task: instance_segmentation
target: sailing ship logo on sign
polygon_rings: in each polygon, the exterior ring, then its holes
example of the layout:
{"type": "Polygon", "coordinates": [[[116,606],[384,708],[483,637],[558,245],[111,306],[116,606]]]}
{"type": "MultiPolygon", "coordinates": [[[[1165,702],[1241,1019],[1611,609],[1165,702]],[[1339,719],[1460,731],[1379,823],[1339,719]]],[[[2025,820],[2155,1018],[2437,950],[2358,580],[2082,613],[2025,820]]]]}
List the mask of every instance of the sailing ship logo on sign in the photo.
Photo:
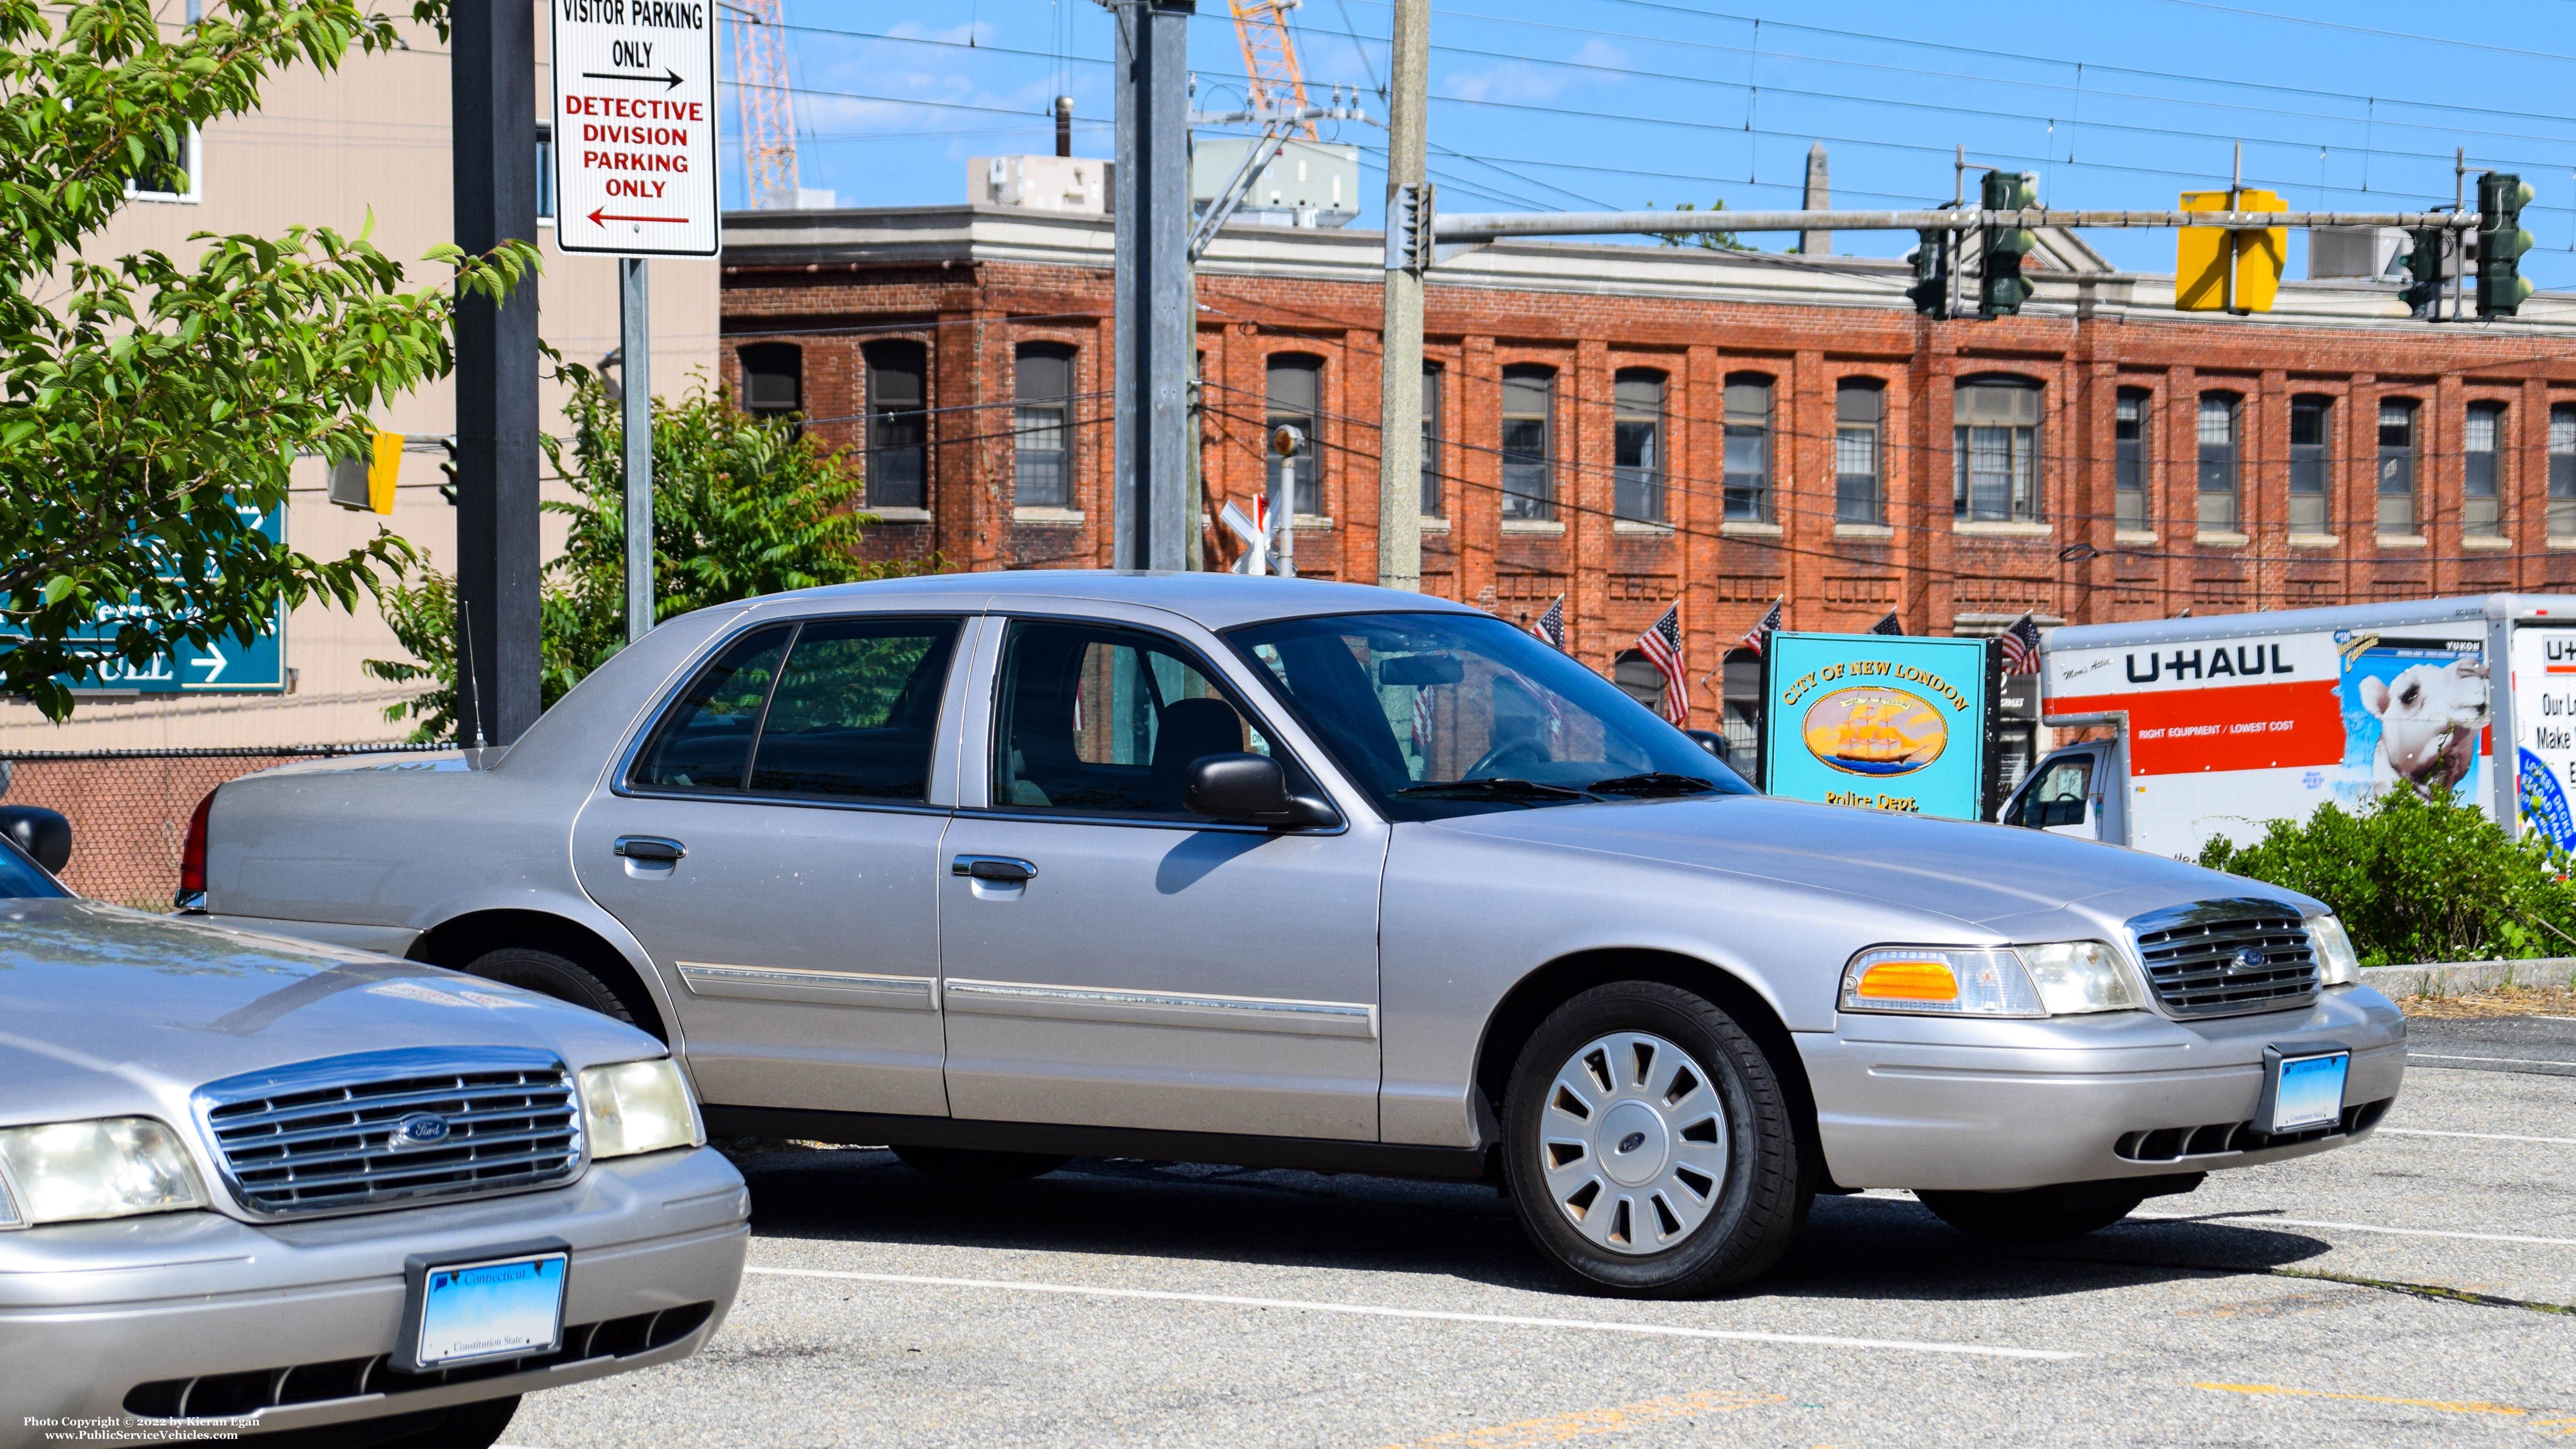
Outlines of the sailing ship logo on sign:
{"type": "Polygon", "coordinates": [[[1911,773],[1936,761],[1948,746],[1949,728],[1932,703],[1907,691],[1878,685],[1845,688],[1823,695],[1808,709],[1801,727],[1803,742],[1814,757],[1833,769],[1855,775],[1887,777],[1911,773]]]}

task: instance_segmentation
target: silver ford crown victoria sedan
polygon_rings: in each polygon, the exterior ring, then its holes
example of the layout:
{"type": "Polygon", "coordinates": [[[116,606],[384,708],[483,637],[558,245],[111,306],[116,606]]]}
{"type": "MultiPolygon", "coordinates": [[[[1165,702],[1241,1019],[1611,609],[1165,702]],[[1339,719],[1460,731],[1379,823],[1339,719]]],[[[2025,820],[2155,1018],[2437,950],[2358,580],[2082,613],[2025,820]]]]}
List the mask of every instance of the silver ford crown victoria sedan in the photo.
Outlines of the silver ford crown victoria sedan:
{"type": "Polygon", "coordinates": [[[2358,977],[2345,932],[2317,901],[2175,861],[2034,832],[1768,799],[1584,666],[1487,613],[1414,595],[1295,579],[1053,572],[932,577],[773,596],[675,619],[586,679],[506,752],[327,760],[224,785],[201,818],[185,904],[249,926],[399,953],[591,1004],[665,1036],[704,1097],[711,1130],[890,1144],[925,1172],[986,1177],[1046,1171],[1074,1152],[1486,1179],[1506,1190],[1541,1251],[1602,1291],[1691,1295],[1747,1280],[1779,1258],[1817,1193],[1905,1187],[1964,1230],[2023,1239],[2089,1231],[2218,1170],[2326,1151],[2368,1132],[2399,1092],[2404,1020],[2358,977]]]}
{"type": "Polygon", "coordinates": [[[307,1428],[294,1442],[475,1449],[498,1438],[523,1393],[672,1361],[695,1352],[731,1306],[745,1257],[747,1189],[704,1138],[685,1085],[661,1043],[628,1026],[532,993],[402,960],[137,913],[73,897],[12,841],[0,837],[0,1445],[222,1437],[307,1428]]]}

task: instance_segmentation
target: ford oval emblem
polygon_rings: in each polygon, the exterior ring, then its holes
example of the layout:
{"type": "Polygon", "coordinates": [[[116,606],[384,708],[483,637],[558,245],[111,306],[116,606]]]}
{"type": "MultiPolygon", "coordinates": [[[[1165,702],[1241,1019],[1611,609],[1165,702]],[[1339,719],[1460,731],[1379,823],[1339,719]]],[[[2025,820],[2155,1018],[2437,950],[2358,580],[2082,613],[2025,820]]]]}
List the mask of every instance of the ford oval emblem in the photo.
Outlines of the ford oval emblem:
{"type": "Polygon", "coordinates": [[[451,1126],[446,1118],[432,1113],[415,1113],[401,1118],[394,1125],[389,1135],[388,1146],[395,1149],[422,1147],[440,1143],[450,1135],[451,1126]]]}
{"type": "Polygon", "coordinates": [[[2228,969],[2228,974],[2259,970],[2266,965],[2266,957],[2260,949],[2248,946],[2238,952],[2228,969]]]}

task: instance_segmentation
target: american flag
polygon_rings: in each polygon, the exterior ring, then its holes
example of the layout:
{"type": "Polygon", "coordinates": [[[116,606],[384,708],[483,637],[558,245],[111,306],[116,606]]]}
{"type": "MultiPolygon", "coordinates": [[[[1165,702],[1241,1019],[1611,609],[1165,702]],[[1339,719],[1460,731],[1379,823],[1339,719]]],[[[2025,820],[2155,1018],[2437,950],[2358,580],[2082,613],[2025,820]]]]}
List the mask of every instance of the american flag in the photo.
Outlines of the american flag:
{"type": "Polygon", "coordinates": [[[1637,641],[1639,649],[1665,677],[1664,703],[1666,716],[1677,726],[1687,726],[1690,716],[1683,648],[1678,616],[1679,604],[1677,600],[1637,641]]]}
{"type": "Polygon", "coordinates": [[[1872,634],[1900,636],[1904,633],[1896,611],[1891,608],[1868,632],[1872,634]]]}
{"type": "Polygon", "coordinates": [[[1547,609],[1529,625],[1529,632],[1562,652],[1565,648],[1564,615],[1564,596],[1561,592],[1547,609]]]}
{"type": "Polygon", "coordinates": [[[1739,644],[1754,651],[1758,655],[1764,653],[1768,634],[1779,629],[1782,623],[1785,596],[1777,598],[1760,620],[1739,639],[1739,644]]]}
{"type": "Polygon", "coordinates": [[[2040,635],[2033,614],[2027,612],[2000,636],[2005,672],[2011,674],[2033,674],[2039,672],[2040,635]]]}
{"type": "Polygon", "coordinates": [[[1434,732],[1434,686],[1423,685],[1413,687],[1413,714],[1411,726],[1411,739],[1417,755],[1427,759],[1434,732]]]}

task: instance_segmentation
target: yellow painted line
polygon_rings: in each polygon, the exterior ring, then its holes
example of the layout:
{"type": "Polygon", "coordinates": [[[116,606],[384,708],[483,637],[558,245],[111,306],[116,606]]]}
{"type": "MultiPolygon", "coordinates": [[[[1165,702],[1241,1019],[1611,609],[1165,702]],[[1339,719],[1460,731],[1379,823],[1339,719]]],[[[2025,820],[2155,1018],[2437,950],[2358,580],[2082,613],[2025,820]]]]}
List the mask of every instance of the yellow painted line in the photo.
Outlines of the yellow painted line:
{"type": "Polygon", "coordinates": [[[1680,1325],[1475,1313],[1373,1305],[1051,1283],[1023,1280],[992,1280],[834,1270],[753,1266],[744,1268],[746,1276],[787,1277],[1185,1303],[1502,1326],[1841,1348],[1877,1349],[2017,1359],[2060,1361],[2086,1357],[2081,1352],[1942,1342],[1899,1340],[1709,1328],[1680,1325]]]}
{"type": "Polygon", "coordinates": [[[1623,1432],[1650,1425],[1732,1411],[1756,1405],[1786,1402],[1786,1395],[1709,1390],[1655,1398],[1617,1407],[1587,1410],[1432,1436],[1383,1449],[1532,1449],[1582,1438],[1623,1432]]]}
{"type": "MultiPolygon", "coordinates": [[[[2525,1408],[2475,1401],[2451,1401],[2323,1391],[2273,1385],[2212,1383],[2205,1382],[2192,1385],[2204,1390],[2252,1395],[2280,1395],[2408,1406],[2447,1412],[2526,1417],[2534,1411],[2525,1408]]],[[[2563,1419],[2543,1422],[2571,1422],[2563,1419]]]]}

